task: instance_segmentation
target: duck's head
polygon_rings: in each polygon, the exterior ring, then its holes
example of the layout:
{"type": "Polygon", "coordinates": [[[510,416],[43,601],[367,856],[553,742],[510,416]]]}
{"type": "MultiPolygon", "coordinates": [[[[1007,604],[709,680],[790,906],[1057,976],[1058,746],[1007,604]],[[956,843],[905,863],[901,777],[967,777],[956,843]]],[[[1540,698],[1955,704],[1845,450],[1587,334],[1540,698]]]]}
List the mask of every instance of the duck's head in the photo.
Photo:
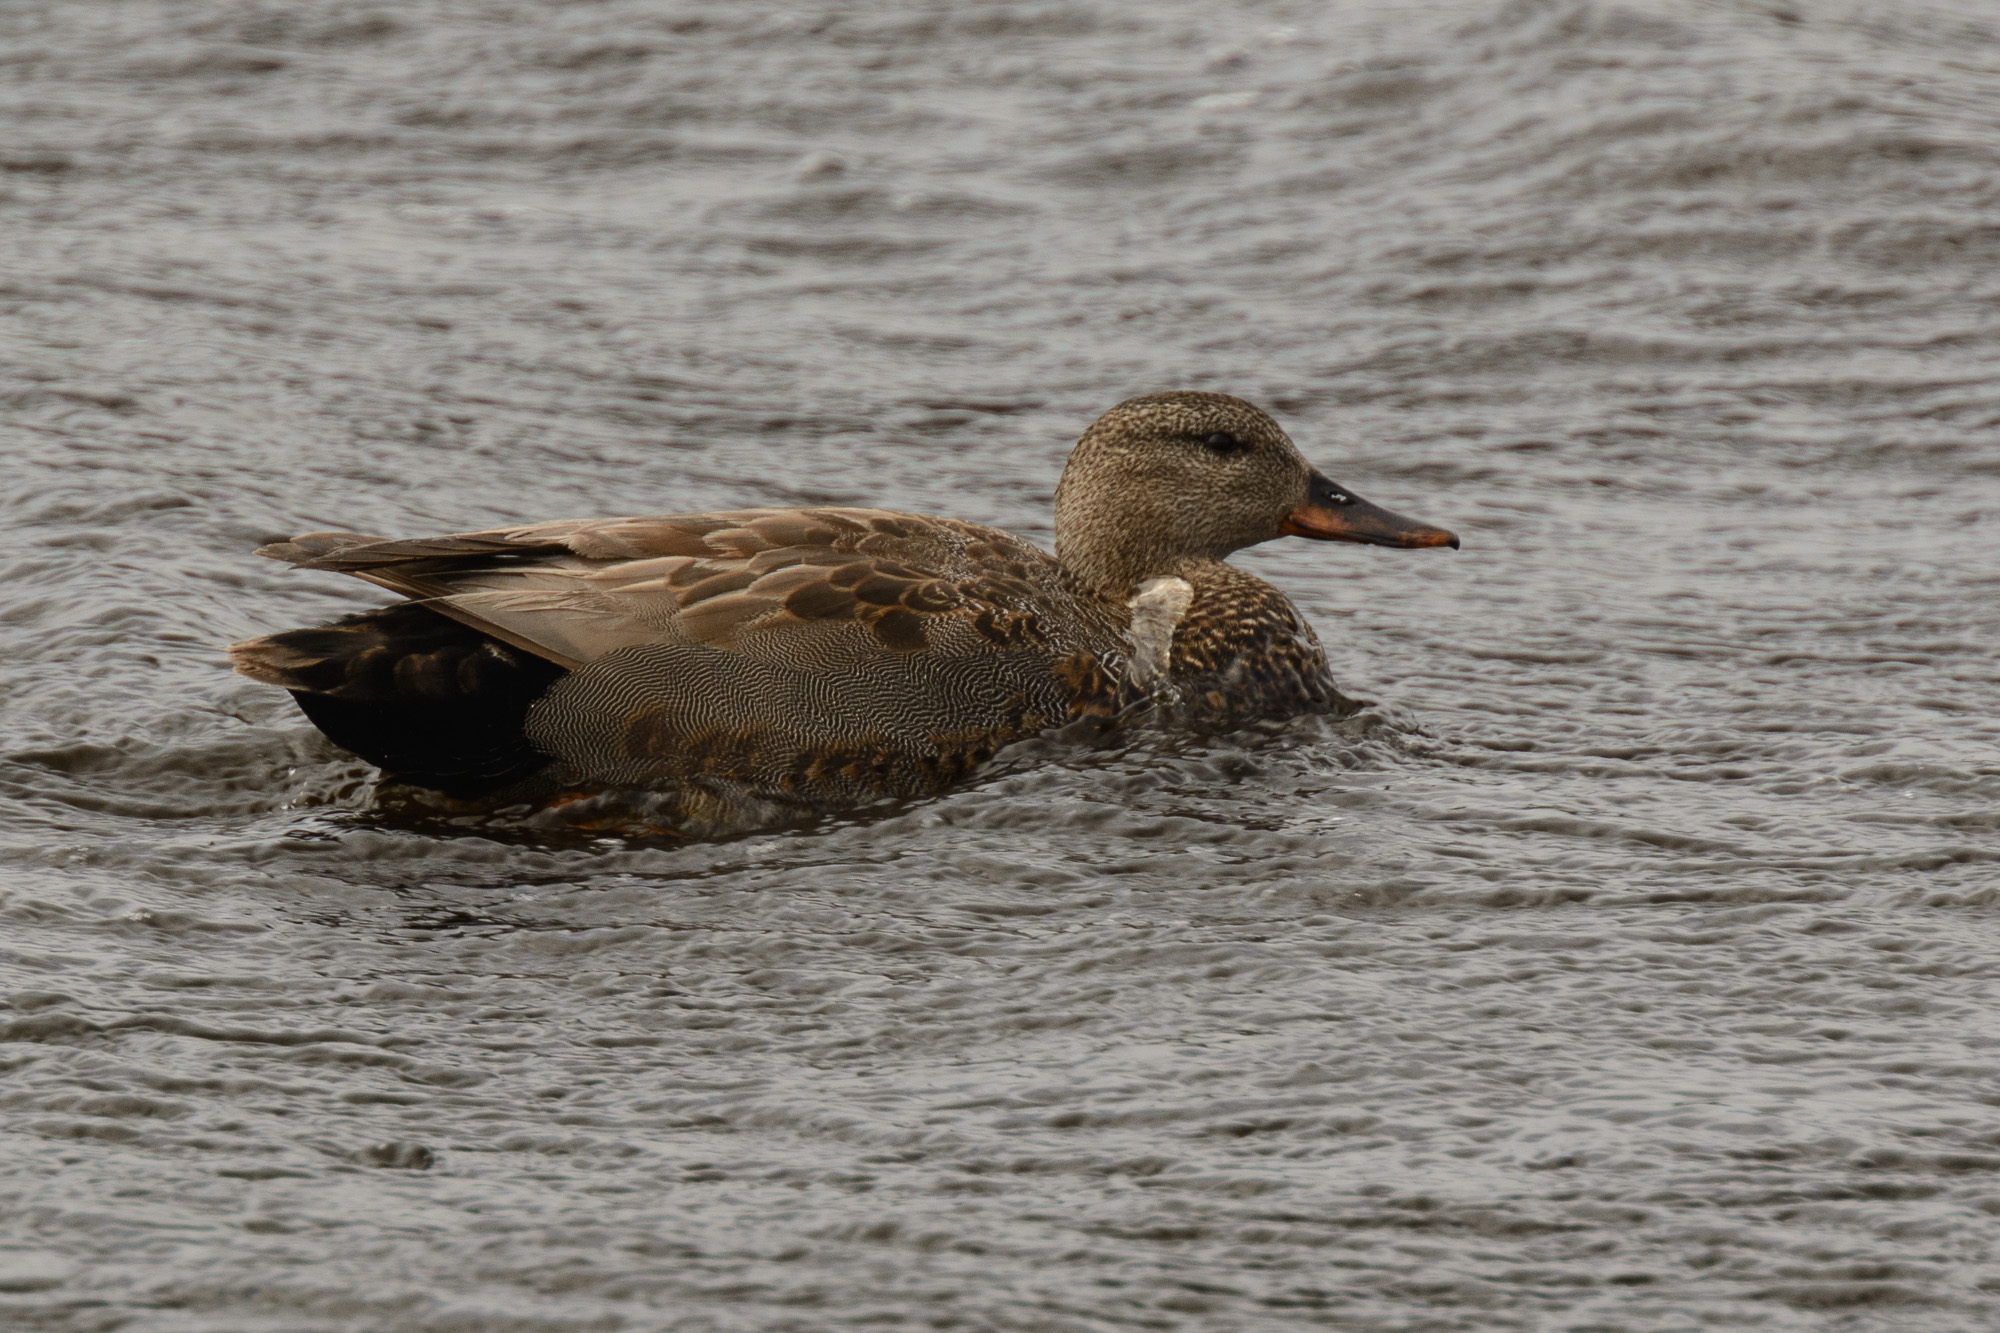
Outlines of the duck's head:
{"type": "Polygon", "coordinates": [[[1165,392],[1129,399],[1106,412],[1082,436],[1069,458],[1055,495],[1057,556],[1079,577],[1104,595],[1123,600],[1142,579],[1171,573],[1191,560],[1220,559],[1235,551],[1285,535],[1407,548],[1460,545],[1448,530],[1410,520],[1362,499],[1312,468],[1269,414],[1240,399],[1214,392],[1165,392]]]}

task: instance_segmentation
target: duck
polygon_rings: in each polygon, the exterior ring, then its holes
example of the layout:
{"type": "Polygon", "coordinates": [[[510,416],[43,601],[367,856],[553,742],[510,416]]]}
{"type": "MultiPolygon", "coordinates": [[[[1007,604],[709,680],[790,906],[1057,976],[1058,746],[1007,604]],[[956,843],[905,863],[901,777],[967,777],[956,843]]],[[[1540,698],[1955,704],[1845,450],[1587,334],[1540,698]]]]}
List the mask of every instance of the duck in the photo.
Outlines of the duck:
{"type": "Polygon", "coordinates": [[[1372,504],[1313,468],[1271,414],[1221,392],[1167,391],[1130,398],[1102,414],[1075,443],[1054,493],[1054,553],[1000,529],[957,519],[863,507],[823,506],[567,520],[409,540],[324,531],[263,545],[256,555],[375,583],[404,600],[324,624],[230,644],[235,671],[289,691],[306,718],[335,744],[379,768],[383,784],[464,808],[551,808],[621,792],[648,793],[654,826],[708,829],[937,794],[965,780],[1008,744],[1069,726],[1118,726],[1138,715],[1201,728],[1354,708],[1335,687],[1317,634],[1283,591],[1227,561],[1233,553],[1285,536],[1409,549],[1461,546],[1454,533],[1372,504]]]}

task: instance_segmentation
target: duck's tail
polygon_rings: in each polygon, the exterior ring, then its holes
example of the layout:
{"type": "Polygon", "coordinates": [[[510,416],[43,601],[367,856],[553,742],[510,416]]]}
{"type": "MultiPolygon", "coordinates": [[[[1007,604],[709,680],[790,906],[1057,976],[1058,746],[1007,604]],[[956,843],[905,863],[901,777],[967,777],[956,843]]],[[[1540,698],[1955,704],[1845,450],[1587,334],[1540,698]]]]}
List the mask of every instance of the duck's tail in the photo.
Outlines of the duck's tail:
{"type": "Polygon", "coordinates": [[[565,670],[412,601],[349,616],[327,626],[286,631],[233,644],[228,648],[237,671],[257,681],[287,688],[310,720],[333,741],[382,769],[386,778],[465,799],[487,795],[524,780],[547,765],[550,759],[530,745],[524,732],[528,710],[565,670]]]}

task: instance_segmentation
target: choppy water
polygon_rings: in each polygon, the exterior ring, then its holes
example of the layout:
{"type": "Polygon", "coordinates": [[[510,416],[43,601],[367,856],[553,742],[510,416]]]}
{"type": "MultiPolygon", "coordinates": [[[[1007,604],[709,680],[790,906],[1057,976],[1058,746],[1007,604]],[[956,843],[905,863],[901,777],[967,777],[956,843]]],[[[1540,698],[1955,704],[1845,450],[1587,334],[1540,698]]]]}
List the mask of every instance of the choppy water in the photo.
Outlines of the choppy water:
{"type": "Polygon", "coordinates": [[[35,1330],[570,1330],[1985,1329],[2000,1305],[2000,14],[1983,1],[1443,5],[1275,3],[323,4],[134,1],[0,10],[0,1162],[0,1323],[35,1330]],[[1213,743],[1022,755],[967,791],[881,817],[709,845],[543,844],[403,820],[272,691],[226,674],[220,644],[379,602],[372,590],[251,559],[260,539],[326,526],[413,535],[555,516],[838,500],[947,512],[1043,537],[1068,442],[1110,402],[1167,386],[1228,389],[1268,405],[1337,480],[1466,537],[1457,556],[1281,543],[1244,560],[1296,594],[1368,714],[1213,743]]]}

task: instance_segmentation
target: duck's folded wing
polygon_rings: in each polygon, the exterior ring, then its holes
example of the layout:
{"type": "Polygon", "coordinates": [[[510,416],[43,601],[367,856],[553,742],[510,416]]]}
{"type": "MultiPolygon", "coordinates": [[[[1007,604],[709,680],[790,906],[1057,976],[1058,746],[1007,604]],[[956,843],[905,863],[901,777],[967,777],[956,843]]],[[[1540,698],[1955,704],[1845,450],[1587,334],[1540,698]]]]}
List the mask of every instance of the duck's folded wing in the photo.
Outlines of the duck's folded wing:
{"type": "Polygon", "coordinates": [[[952,521],[863,509],[813,509],[586,520],[411,540],[384,540],[346,533],[312,534],[264,547],[258,553],[306,568],[348,573],[391,589],[494,637],[573,670],[623,649],[651,645],[700,645],[795,668],[852,666],[859,657],[921,653],[942,657],[1055,649],[1076,635],[1067,617],[1049,614],[1074,602],[1045,553],[1002,532],[952,521]]]}

